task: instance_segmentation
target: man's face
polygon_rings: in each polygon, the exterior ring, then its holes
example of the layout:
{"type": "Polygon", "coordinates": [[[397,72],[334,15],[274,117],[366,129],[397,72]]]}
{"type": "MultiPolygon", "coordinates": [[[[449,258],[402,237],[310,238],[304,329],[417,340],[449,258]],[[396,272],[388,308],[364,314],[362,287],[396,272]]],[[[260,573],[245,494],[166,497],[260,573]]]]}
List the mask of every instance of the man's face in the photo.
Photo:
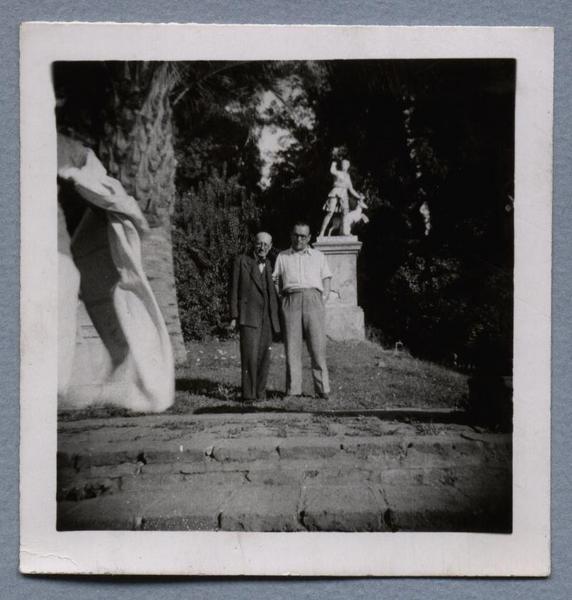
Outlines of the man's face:
{"type": "Polygon", "coordinates": [[[264,233],[260,233],[256,235],[254,245],[254,249],[256,256],[260,259],[266,259],[268,253],[272,246],[272,239],[269,234],[264,233]]]}
{"type": "Polygon", "coordinates": [[[301,251],[305,249],[308,245],[310,238],[310,231],[308,226],[299,225],[294,227],[291,236],[292,248],[296,251],[301,251]]]}

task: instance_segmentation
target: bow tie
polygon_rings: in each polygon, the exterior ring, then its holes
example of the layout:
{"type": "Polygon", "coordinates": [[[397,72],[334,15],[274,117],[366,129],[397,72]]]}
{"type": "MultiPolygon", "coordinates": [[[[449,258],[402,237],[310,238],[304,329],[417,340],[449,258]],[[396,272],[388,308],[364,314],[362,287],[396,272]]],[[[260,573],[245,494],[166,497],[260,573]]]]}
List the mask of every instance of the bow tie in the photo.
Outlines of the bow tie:
{"type": "Polygon", "coordinates": [[[266,259],[265,258],[263,259],[256,257],[255,258],[256,260],[259,265],[261,264],[265,264],[266,263],[266,259]]]}

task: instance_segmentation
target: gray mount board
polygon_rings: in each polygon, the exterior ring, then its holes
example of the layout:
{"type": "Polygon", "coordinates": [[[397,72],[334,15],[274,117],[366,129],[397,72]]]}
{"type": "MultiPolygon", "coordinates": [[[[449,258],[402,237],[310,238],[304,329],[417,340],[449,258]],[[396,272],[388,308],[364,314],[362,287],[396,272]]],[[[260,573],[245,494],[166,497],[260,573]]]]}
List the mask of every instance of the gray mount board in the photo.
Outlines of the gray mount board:
{"type": "Polygon", "coordinates": [[[276,597],[331,598],[397,596],[408,598],[483,598],[495,595],[505,598],[564,598],[570,596],[571,580],[568,558],[572,550],[568,510],[571,486],[568,464],[572,454],[568,429],[572,410],[567,400],[572,381],[569,366],[572,355],[569,342],[571,309],[569,300],[572,290],[569,267],[572,256],[572,220],[567,193],[572,183],[569,167],[571,157],[572,89],[568,59],[572,50],[572,13],[566,1],[525,3],[514,1],[467,3],[435,2],[318,2],[164,2],[160,4],[146,0],[131,0],[121,3],[80,1],[74,3],[42,1],[2,2],[2,35],[0,39],[3,60],[0,113],[1,141],[0,170],[3,187],[1,229],[3,284],[0,288],[2,331],[0,338],[2,367],[1,387],[4,409],[0,427],[3,443],[0,460],[4,482],[0,489],[2,543],[0,566],[3,592],[7,598],[41,597],[46,598],[98,598],[119,591],[124,598],[172,598],[187,594],[197,598],[237,598],[276,597]],[[17,571],[18,527],[18,403],[19,345],[18,312],[19,277],[18,258],[19,229],[18,92],[18,24],[30,20],[135,21],[142,22],[297,23],[435,25],[551,25],[556,27],[555,85],[555,117],[553,277],[553,422],[552,521],[553,575],[545,580],[457,580],[435,579],[347,580],[325,579],[311,580],[249,579],[121,578],[112,582],[103,578],[61,578],[21,577],[17,571]]]}

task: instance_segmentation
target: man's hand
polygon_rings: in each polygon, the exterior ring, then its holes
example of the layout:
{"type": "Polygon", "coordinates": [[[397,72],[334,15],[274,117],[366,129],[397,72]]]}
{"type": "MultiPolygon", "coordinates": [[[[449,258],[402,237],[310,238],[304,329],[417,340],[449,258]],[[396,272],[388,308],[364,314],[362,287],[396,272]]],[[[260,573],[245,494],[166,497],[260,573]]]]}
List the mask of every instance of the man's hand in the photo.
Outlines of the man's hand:
{"type": "Polygon", "coordinates": [[[236,328],[236,319],[232,319],[228,327],[229,330],[234,331],[236,328]]]}
{"type": "Polygon", "coordinates": [[[325,304],[328,300],[330,295],[331,287],[331,277],[330,279],[329,277],[322,280],[323,288],[322,298],[325,304]]]}

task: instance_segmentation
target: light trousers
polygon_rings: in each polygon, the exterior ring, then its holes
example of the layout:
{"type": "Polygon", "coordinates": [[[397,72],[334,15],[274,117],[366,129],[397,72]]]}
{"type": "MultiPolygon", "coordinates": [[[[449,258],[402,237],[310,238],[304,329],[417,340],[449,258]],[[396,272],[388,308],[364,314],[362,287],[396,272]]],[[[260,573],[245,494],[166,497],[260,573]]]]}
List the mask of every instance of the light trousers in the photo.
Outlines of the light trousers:
{"type": "Polygon", "coordinates": [[[318,289],[310,288],[286,294],[282,300],[285,335],[286,367],[286,395],[300,395],[302,391],[302,345],[304,338],[311,358],[311,365],[315,393],[327,394],[330,390],[328,371],[326,361],[325,306],[322,298],[322,294],[318,289]]]}

